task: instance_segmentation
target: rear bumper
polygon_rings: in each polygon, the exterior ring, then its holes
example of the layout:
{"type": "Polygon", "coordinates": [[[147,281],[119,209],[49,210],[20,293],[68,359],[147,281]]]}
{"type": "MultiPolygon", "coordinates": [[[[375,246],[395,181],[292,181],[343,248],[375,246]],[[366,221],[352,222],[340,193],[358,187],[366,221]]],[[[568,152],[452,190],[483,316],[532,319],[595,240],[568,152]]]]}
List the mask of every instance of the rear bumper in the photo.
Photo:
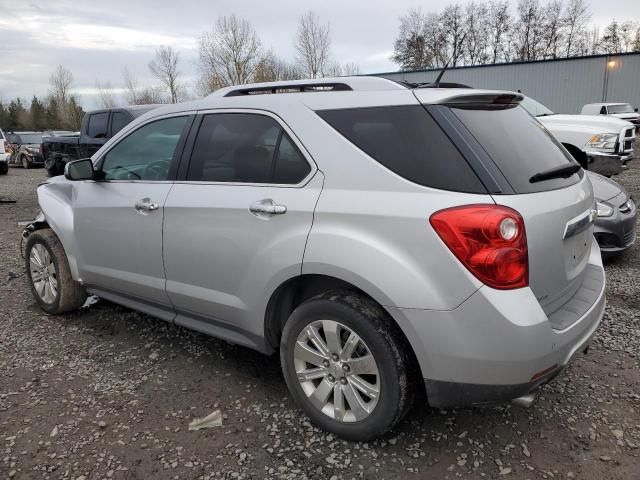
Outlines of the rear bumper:
{"type": "Polygon", "coordinates": [[[508,400],[524,395],[550,380],[571,362],[577,354],[585,350],[601,321],[605,309],[604,274],[599,250],[594,241],[589,261],[599,274],[593,302],[580,317],[561,330],[554,329],[530,288],[508,291],[499,291],[483,286],[455,310],[443,312],[395,309],[391,315],[402,315],[408,326],[407,336],[413,347],[421,367],[430,406],[445,407],[487,403],[508,400]]]}

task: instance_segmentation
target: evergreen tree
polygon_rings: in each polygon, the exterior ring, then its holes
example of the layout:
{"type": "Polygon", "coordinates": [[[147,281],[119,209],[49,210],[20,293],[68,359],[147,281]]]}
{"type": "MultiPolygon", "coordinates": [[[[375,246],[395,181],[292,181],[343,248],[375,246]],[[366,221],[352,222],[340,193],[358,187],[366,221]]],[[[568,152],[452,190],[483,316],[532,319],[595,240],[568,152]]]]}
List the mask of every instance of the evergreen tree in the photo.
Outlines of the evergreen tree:
{"type": "Polygon", "coordinates": [[[41,131],[49,128],[49,125],[47,124],[46,111],[45,105],[34,95],[31,102],[30,110],[32,127],[34,130],[41,131]]]}

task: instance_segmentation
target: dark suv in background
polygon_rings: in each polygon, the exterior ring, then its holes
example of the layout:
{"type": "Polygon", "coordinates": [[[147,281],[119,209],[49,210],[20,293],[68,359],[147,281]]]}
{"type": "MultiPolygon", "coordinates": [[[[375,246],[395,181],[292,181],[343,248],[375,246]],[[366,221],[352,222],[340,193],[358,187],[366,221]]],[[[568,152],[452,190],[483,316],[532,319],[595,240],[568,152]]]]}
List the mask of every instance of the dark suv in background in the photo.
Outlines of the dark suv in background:
{"type": "Polygon", "coordinates": [[[136,118],[149,111],[159,106],[157,105],[140,105],[98,110],[87,112],[84,116],[79,134],[73,136],[57,137],[44,137],[42,150],[45,166],[49,176],[62,175],[66,163],[73,160],[90,157],[104,144],[119,131],[136,118]]]}

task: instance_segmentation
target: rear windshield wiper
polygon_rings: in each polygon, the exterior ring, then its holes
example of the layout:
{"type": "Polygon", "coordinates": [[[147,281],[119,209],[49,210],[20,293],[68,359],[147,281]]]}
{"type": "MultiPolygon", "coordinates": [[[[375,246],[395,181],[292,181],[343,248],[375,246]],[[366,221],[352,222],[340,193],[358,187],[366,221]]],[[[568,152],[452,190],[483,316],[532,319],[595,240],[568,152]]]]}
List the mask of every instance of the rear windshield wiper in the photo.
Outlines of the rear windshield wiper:
{"type": "Polygon", "coordinates": [[[570,164],[552,168],[548,170],[538,173],[532,176],[529,180],[530,183],[535,183],[551,179],[558,178],[567,178],[579,171],[582,167],[577,163],[572,163],[570,164]]]}

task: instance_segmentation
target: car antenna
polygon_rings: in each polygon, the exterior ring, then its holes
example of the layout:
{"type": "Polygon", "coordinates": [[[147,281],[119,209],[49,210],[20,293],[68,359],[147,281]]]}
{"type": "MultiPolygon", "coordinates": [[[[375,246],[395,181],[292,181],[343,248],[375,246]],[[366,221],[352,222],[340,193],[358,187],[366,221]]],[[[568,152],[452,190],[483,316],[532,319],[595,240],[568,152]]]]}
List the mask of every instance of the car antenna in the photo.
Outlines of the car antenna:
{"type": "MultiPolygon", "coordinates": [[[[440,82],[444,74],[447,70],[450,62],[452,61],[454,53],[455,53],[455,48],[454,51],[445,64],[435,81],[431,85],[435,88],[439,88],[440,82]]],[[[458,47],[460,47],[464,41],[466,37],[466,33],[465,33],[460,40],[458,44],[458,47]]]]}

